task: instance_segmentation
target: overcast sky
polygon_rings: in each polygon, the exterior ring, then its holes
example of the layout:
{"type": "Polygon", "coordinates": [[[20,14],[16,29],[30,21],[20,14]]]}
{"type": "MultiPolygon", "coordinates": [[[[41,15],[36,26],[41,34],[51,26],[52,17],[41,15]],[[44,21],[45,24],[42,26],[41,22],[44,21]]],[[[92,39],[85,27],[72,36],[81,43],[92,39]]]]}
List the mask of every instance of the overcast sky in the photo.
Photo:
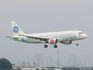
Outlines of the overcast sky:
{"type": "Polygon", "coordinates": [[[88,55],[93,56],[93,38],[92,40],[93,34],[93,0],[0,0],[0,37],[0,58],[4,58],[3,57],[8,59],[12,62],[14,62],[16,60],[25,60],[32,59],[34,54],[37,53],[41,53],[45,55],[45,56],[52,55],[53,55],[54,59],[56,59],[57,53],[58,48],[60,52],[60,57],[68,57],[68,55],[73,53],[74,54],[82,55],[83,56],[88,55]],[[85,32],[88,36],[88,38],[83,40],[79,41],[79,45],[77,48],[74,41],[71,45],[66,45],[59,43],[58,42],[58,47],[57,49],[53,48],[53,45],[49,45],[49,46],[46,50],[43,46],[45,45],[43,44],[30,44],[26,43],[18,42],[5,38],[5,36],[13,36],[12,30],[11,28],[10,21],[15,21],[25,33],[29,34],[32,33],[49,32],[61,31],[74,30],[80,30],[85,32]]]}

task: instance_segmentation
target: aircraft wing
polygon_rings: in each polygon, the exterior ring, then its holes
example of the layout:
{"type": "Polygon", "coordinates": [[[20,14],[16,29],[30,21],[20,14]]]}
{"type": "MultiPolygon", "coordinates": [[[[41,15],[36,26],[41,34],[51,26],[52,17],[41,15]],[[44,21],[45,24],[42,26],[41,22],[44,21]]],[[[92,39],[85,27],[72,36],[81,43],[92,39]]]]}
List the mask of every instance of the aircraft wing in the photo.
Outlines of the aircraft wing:
{"type": "Polygon", "coordinates": [[[38,39],[44,41],[51,39],[49,38],[40,37],[30,36],[26,36],[27,38],[31,38],[38,39]]]}

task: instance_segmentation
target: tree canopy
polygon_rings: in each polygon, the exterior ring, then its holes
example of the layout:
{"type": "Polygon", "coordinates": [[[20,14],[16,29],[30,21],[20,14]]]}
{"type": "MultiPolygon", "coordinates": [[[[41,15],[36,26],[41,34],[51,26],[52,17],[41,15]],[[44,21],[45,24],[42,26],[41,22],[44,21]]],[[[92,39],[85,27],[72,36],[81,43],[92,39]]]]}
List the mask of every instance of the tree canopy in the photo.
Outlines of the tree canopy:
{"type": "Polygon", "coordinates": [[[75,67],[70,67],[66,68],[61,68],[64,70],[81,70],[79,68],[75,67]]]}
{"type": "Polygon", "coordinates": [[[8,60],[4,58],[3,58],[1,59],[0,60],[0,70],[5,70],[6,69],[7,70],[12,69],[12,65],[9,60],[8,60]]]}

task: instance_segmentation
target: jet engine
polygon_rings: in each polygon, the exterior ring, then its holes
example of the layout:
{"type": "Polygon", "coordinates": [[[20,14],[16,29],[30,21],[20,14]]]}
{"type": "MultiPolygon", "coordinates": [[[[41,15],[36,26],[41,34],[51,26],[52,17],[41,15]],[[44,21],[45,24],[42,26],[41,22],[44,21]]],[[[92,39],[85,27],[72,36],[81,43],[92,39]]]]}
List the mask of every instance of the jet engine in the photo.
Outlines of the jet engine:
{"type": "Polygon", "coordinates": [[[68,45],[72,43],[72,41],[63,41],[65,42],[60,42],[67,45],[68,45]]]}
{"type": "Polygon", "coordinates": [[[57,39],[51,39],[47,42],[51,44],[56,44],[57,43],[57,39]]]}

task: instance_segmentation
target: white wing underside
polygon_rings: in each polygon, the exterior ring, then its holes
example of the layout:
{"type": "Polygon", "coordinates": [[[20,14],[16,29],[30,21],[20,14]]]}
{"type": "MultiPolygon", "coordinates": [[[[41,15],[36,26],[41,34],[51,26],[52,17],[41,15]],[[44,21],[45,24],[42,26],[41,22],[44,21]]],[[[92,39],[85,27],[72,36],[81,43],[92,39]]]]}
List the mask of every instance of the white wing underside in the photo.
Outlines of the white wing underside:
{"type": "Polygon", "coordinates": [[[40,37],[30,36],[26,36],[27,38],[31,38],[38,39],[42,41],[45,41],[50,39],[51,38],[40,37]]]}

